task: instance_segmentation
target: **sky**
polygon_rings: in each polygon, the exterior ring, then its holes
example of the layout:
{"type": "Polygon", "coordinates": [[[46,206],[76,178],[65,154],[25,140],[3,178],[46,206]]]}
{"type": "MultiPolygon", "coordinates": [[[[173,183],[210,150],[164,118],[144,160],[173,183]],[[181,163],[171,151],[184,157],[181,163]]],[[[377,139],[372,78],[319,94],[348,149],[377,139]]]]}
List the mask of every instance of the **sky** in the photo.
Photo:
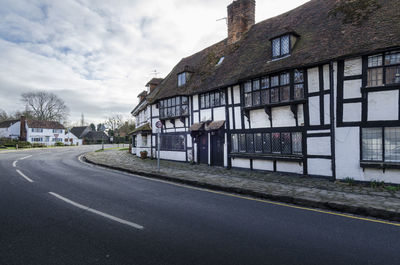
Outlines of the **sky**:
{"type": "MultiPolygon", "coordinates": [[[[100,123],[110,116],[119,114],[129,119],[130,112],[138,102],[137,95],[145,89],[145,84],[153,77],[165,77],[180,60],[227,37],[227,28],[225,20],[217,20],[226,17],[226,8],[233,0],[60,0],[0,0],[0,109],[10,112],[25,109],[19,95],[25,92],[43,90],[54,93],[65,101],[70,110],[69,124],[78,124],[83,113],[86,122],[100,123]]],[[[285,12],[307,2],[307,0],[256,0],[256,23],[285,12]]]]}

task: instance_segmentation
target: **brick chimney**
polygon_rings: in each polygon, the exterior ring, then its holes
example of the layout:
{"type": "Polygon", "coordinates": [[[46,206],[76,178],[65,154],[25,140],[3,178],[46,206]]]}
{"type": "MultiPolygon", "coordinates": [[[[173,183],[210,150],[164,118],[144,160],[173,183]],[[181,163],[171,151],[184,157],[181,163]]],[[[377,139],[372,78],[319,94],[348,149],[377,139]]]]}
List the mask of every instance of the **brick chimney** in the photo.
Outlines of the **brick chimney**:
{"type": "Polygon", "coordinates": [[[255,24],[255,0],[235,0],[227,7],[228,13],[228,44],[232,44],[240,40],[244,33],[248,30],[255,24]]]}
{"type": "Polygon", "coordinates": [[[20,119],[20,140],[22,141],[26,141],[27,139],[26,123],[26,119],[25,116],[21,116],[20,119]]]}

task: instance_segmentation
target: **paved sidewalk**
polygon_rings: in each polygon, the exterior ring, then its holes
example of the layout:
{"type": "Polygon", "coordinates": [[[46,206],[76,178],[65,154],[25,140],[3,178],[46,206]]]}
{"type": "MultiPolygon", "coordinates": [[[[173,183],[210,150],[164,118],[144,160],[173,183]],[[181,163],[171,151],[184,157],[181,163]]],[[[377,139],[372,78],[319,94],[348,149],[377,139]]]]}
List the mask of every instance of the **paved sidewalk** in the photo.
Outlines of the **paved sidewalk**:
{"type": "Polygon", "coordinates": [[[224,168],[212,167],[205,165],[192,165],[185,163],[166,161],[161,161],[161,171],[157,172],[157,160],[147,159],[143,160],[124,151],[110,150],[103,152],[95,152],[85,154],[86,161],[95,164],[144,176],[168,180],[218,190],[248,195],[278,201],[306,206],[321,208],[391,220],[400,221],[400,191],[388,191],[383,188],[374,188],[358,185],[352,186],[342,182],[332,182],[327,180],[303,177],[297,175],[283,174],[268,172],[260,172],[245,170],[228,170],[224,168]]]}

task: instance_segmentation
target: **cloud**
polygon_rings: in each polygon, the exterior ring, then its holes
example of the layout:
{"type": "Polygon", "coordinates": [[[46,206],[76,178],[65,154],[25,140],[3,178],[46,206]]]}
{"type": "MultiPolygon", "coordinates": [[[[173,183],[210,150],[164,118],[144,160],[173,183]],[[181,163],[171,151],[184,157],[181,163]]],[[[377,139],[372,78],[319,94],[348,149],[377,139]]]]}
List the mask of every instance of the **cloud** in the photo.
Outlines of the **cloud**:
{"type": "MultiPolygon", "coordinates": [[[[225,21],[215,21],[226,16],[226,7],[232,0],[213,1],[209,0],[150,0],[146,1],[132,0],[109,1],[105,0],[65,0],[61,1],[47,0],[0,0],[0,59],[0,108],[11,112],[22,108],[19,98],[22,92],[37,90],[47,90],[55,93],[65,100],[71,111],[70,121],[79,121],[81,113],[85,113],[85,119],[91,122],[101,122],[112,113],[121,113],[127,117],[137,102],[137,96],[143,89],[148,80],[154,76],[150,73],[155,69],[165,77],[181,58],[185,57],[225,38],[227,34],[225,21]]],[[[307,1],[306,0],[280,1],[259,1],[257,3],[257,21],[279,14],[307,1]]]]}

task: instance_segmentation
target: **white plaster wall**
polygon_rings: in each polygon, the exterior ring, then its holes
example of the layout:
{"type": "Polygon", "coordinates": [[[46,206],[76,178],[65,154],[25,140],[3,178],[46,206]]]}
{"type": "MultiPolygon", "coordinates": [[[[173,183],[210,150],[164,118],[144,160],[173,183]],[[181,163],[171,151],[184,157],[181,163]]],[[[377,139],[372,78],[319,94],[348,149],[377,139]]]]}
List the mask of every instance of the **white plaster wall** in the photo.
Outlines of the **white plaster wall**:
{"type": "Polygon", "coordinates": [[[201,110],[200,111],[200,120],[204,122],[205,121],[211,120],[211,109],[203,109],[201,110]]]}
{"type": "Polygon", "coordinates": [[[186,152],[184,151],[179,151],[181,152],[175,151],[160,151],[160,158],[163,159],[179,161],[186,161],[186,152]]]}
{"type": "Polygon", "coordinates": [[[232,87],[228,87],[230,88],[227,88],[227,95],[228,93],[227,101],[229,105],[232,104],[232,94],[231,96],[232,87]]]}
{"type": "Polygon", "coordinates": [[[154,105],[151,105],[152,111],[152,116],[159,116],[159,110],[156,106],[156,104],[152,104],[154,105]]]}
{"type": "Polygon", "coordinates": [[[270,122],[268,116],[265,112],[264,109],[256,109],[258,110],[254,110],[250,111],[250,120],[251,128],[269,128],[270,126],[270,122]]]}
{"type": "Polygon", "coordinates": [[[165,123],[165,128],[168,129],[174,128],[174,125],[169,121],[171,120],[166,120],[165,123]]]}
{"type": "Polygon", "coordinates": [[[331,162],[332,164],[331,159],[308,159],[308,174],[311,175],[323,176],[327,176],[331,177],[332,175],[331,162]]]}
{"type": "Polygon", "coordinates": [[[344,65],[344,76],[362,75],[362,58],[360,57],[357,58],[345,60],[344,65]]]}
{"type": "Polygon", "coordinates": [[[0,137],[9,137],[9,135],[8,128],[0,128],[0,137]]]}
{"type": "Polygon", "coordinates": [[[15,123],[8,128],[8,132],[11,137],[14,138],[19,137],[20,135],[20,123],[21,125],[20,121],[19,121],[15,123]]]}
{"type": "Polygon", "coordinates": [[[178,128],[174,131],[179,132],[186,132],[186,129],[184,128],[178,128]]]}
{"type": "Polygon", "coordinates": [[[345,103],[347,104],[343,104],[343,121],[346,122],[357,122],[361,121],[361,103],[345,103]]]}
{"type": "Polygon", "coordinates": [[[329,75],[330,77],[329,70],[329,64],[327,64],[323,66],[323,76],[324,86],[324,90],[330,90],[330,80],[329,75]]]}
{"type": "Polygon", "coordinates": [[[194,119],[193,123],[197,123],[200,122],[199,117],[199,113],[197,112],[195,113],[193,113],[193,121],[194,119]]]}
{"type": "Polygon", "coordinates": [[[188,148],[192,147],[192,138],[190,134],[188,134],[187,137],[187,147],[190,147],[188,148]]]}
{"type": "Polygon", "coordinates": [[[308,80],[308,92],[310,93],[319,91],[319,71],[318,67],[314,67],[307,70],[308,80]]]}
{"type": "Polygon", "coordinates": [[[235,112],[235,126],[236,128],[234,129],[242,129],[241,122],[241,111],[240,107],[236,107],[234,108],[235,112]]]}
{"type": "Polygon", "coordinates": [[[291,110],[290,111],[290,106],[284,106],[280,107],[272,108],[272,121],[273,127],[283,127],[296,126],[296,122],[294,118],[294,116],[291,110]]]}
{"type": "MultiPolygon", "coordinates": [[[[184,123],[179,119],[175,119],[175,127],[184,127],[184,123]]],[[[187,121],[185,118],[186,122],[187,124],[187,121]]]]}
{"type": "Polygon", "coordinates": [[[383,120],[398,120],[399,104],[399,92],[397,89],[392,91],[387,91],[368,93],[368,121],[383,120]]]}
{"type": "Polygon", "coordinates": [[[277,162],[277,172],[285,172],[290,173],[303,174],[303,167],[301,163],[300,164],[297,162],[278,161],[277,162]]]}
{"type": "Polygon", "coordinates": [[[233,115],[232,108],[230,108],[228,109],[229,115],[229,126],[231,130],[234,129],[233,126],[233,115]]]}
{"type": "Polygon", "coordinates": [[[234,96],[233,100],[235,101],[232,103],[236,104],[240,103],[240,87],[241,86],[237,85],[233,87],[233,92],[234,96]]]}
{"type": "Polygon", "coordinates": [[[304,106],[303,104],[299,104],[297,108],[297,112],[298,122],[299,126],[304,126],[304,106]]]}
{"type": "Polygon", "coordinates": [[[235,158],[233,159],[232,160],[232,167],[242,168],[246,168],[250,169],[250,161],[249,159],[235,158]]]}
{"type": "Polygon", "coordinates": [[[356,79],[354,80],[345,80],[344,82],[343,91],[343,95],[344,99],[353,98],[359,98],[363,95],[361,95],[361,91],[360,89],[362,85],[362,80],[360,79],[356,79]]]}
{"type": "Polygon", "coordinates": [[[194,162],[198,163],[196,162],[198,162],[197,151],[197,145],[195,142],[193,148],[193,152],[194,162]]]}
{"type": "Polygon", "coordinates": [[[368,181],[375,181],[373,180],[380,181],[378,182],[383,181],[387,183],[395,183],[399,184],[400,182],[400,170],[392,169],[386,169],[384,173],[382,169],[365,169],[364,176],[365,174],[365,180],[368,181]]]}
{"type": "Polygon", "coordinates": [[[197,110],[199,109],[198,100],[198,95],[193,95],[193,102],[192,100],[193,104],[193,110],[197,110]]]}
{"type": "Polygon", "coordinates": [[[330,95],[324,95],[324,124],[326,125],[330,124],[330,95]]]}
{"type": "Polygon", "coordinates": [[[309,97],[309,119],[310,125],[320,125],[320,102],[320,98],[319,96],[309,97]]]}
{"type": "Polygon", "coordinates": [[[307,153],[310,155],[331,155],[331,145],[330,147],[331,141],[330,143],[331,138],[329,137],[308,137],[307,140],[307,153]]]}
{"type": "Polygon", "coordinates": [[[273,170],[273,161],[265,160],[253,160],[253,169],[258,170],[274,171],[273,170]]]}
{"type": "Polygon", "coordinates": [[[219,108],[214,108],[214,121],[222,120],[226,120],[225,111],[225,107],[217,107],[219,108]]]}

